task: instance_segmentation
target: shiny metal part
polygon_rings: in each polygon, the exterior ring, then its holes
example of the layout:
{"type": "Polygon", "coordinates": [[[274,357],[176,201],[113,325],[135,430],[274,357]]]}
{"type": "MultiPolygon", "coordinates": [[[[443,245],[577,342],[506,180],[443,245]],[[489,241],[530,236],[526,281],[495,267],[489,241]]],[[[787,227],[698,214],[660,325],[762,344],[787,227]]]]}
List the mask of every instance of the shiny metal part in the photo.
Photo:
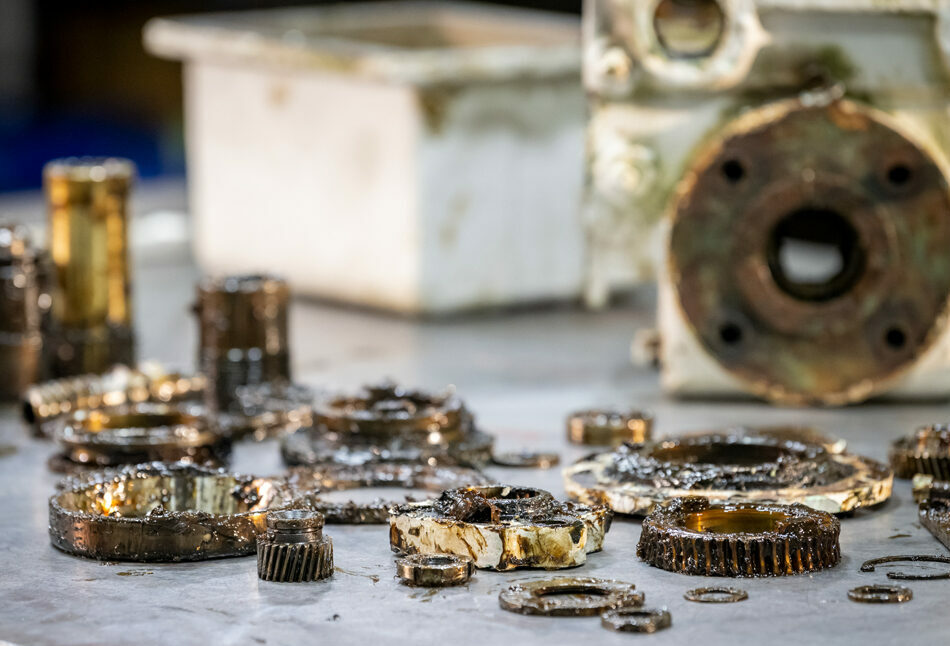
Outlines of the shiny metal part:
{"type": "Polygon", "coordinates": [[[601,626],[614,631],[623,632],[652,633],[672,626],[672,615],[665,609],[648,609],[623,607],[609,610],[601,615],[601,626]]]}
{"type": "Polygon", "coordinates": [[[270,481],[187,464],[165,464],[154,463],[91,472],[67,479],[58,493],[49,499],[49,534],[53,547],[75,555],[102,560],[140,561],[193,561],[255,553],[257,537],[265,530],[265,518],[269,508],[286,502],[270,481]]]}
{"type": "Polygon", "coordinates": [[[23,412],[25,420],[33,426],[37,435],[49,435],[53,430],[46,425],[59,416],[78,411],[141,402],[171,403],[198,398],[204,390],[205,380],[203,376],[189,376],[168,371],[158,363],[146,362],[135,368],[116,366],[102,374],[80,376],[49,381],[32,386],[23,394],[23,412]]]}
{"type": "Polygon", "coordinates": [[[70,158],[51,161],[44,167],[44,184],[49,210],[48,240],[50,256],[54,269],[51,282],[52,309],[48,333],[45,343],[51,376],[57,378],[103,372],[116,364],[131,364],[135,360],[128,233],[128,199],[136,171],[132,161],[112,158],[70,158]]]}
{"type": "Polygon", "coordinates": [[[921,525],[925,528],[946,547],[950,550],[950,483],[943,481],[938,481],[931,484],[920,503],[918,512],[921,525]]]}
{"type": "Polygon", "coordinates": [[[654,567],[685,574],[709,576],[775,576],[797,574],[833,567],[840,559],[839,535],[840,523],[834,516],[801,505],[755,504],[711,504],[705,497],[679,498],[655,509],[643,522],[637,553],[640,558],[654,567]]]}
{"type": "Polygon", "coordinates": [[[702,587],[689,590],[684,594],[684,599],[694,602],[703,603],[733,603],[743,601],[748,599],[748,593],[744,590],[732,587],[702,587]]]}
{"type": "Polygon", "coordinates": [[[652,413],[644,411],[629,411],[590,409],[569,414],[567,421],[567,437],[570,442],[576,444],[598,446],[617,446],[625,442],[634,443],[642,443],[650,440],[654,420],[652,413]]]}
{"type": "Polygon", "coordinates": [[[521,614],[551,616],[596,616],[607,610],[625,607],[641,607],[644,601],[644,595],[636,590],[633,584],[613,580],[584,577],[563,577],[551,579],[535,580],[516,583],[499,593],[499,603],[502,609],[521,614]]]}
{"type": "Polygon", "coordinates": [[[890,463],[896,477],[908,479],[918,474],[930,475],[939,480],[950,480],[950,426],[941,424],[922,427],[916,430],[912,436],[900,438],[893,443],[889,455],[890,463]]]}
{"type": "Polygon", "coordinates": [[[413,554],[397,559],[396,564],[397,576],[406,585],[422,587],[442,587],[460,585],[469,581],[475,570],[474,562],[470,557],[447,554],[413,554]]]}
{"type": "Polygon", "coordinates": [[[868,585],[856,587],[848,591],[848,598],[853,601],[864,603],[903,603],[912,600],[913,596],[912,590],[906,587],[901,586],[881,585],[868,585]]]}
{"type": "Polygon", "coordinates": [[[558,465],[560,462],[560,456],[555,453],[524,451],[495,453],[492,456],[492,463],[497,466],[512,468],[527,468],[548,469],[558,465]]]}
{"type": "MultiPolygon", "coordinates": [[[[924,562],[943,563],[950,564],[950,557],[946,556],[932,555],[897,555],[895,556],[887,556],[875,558],[864,562],[861,566],[860,571],[865,572],[874,572],[877,565],[900,562],[924,562]]],[[[950,571],[936,574],[912,574],[895,571],[888,571],[887,578],[895,580],[935,580],[950,579],[950,571]]]]}
{"type": "Polygon", "coordinates": [[[607,504],[617,513],[643,515],[658,503],[683,496],[702,495],[715,502],[741,502],[772,501],[786,503],[802,503],[829,513],[838,513],[883,502],[891,495],[893,476],[887,467],[870,459],[845,453],[831,453],[820,445],[743,432],[724,431],[669,439],[637,446],[623,445],[610,452],[592,455],[564,470],[566,491],[571,498],[587,504],[607,504]]]}
{"type": "Polygon", "coordinates": [[[278,480],[294,499],[297,505],[321,512],[329,524],[384,524],[388,522],[390,509],[413,498],[409,495],[401,501],[378,499],[368,502],[331,502],[324,499],[327,492],[369,488],[403,488],[415,492],[420,490],[436,493],[460,487],[487,485],[492,480],[475,469],[450,466],[432,466],[421,464],[371,463],[358,465],[333,464],[310,467],[292,468],[287,476],[278,480]]]}
{"type": "Polygon", "coordinates": [[[241,412],[237,392],[238,387],[278,381],[289,382],[291,377],[287,320],[290,292],[287,283],[279,278],[263,275],[244,275],[205,279],[197,286],[197,300],[194,308],[199,324],[199,343],[198,360],[200,371],[208,378],[208,387],[205,392],[205,404],[212,414],[241,412]]]}
{"type": "Polygon", "coordinates": [[[0,226],[0,401],[16,400],[39,377],[41,369],[42,340],[38,253],[31,243],[26,228],[20,225],[4,224],[0,226]]]}
{"type": "Polygon", "coordinates": [[[64,451],[50,462],[54,470],[67,470],[156,462],[174,462],[181,461],[213,467],[225,466],[231,454],[231,440],[210,426],[206,417],[190,413],[183,407],[169,404],[136,403],[88,410],[78,410],[57,420],[53,437],[64,451]]]}
{"type": "Polygon", "coordinates": [[[298,509],[268,511],[266,521],[267,529],[265,534],[257,538],[257,558],[259,578],[266,581],[281,582],[310,582],[329,578],[334,573],[332,540],[322,532],[324,520],[320,512],[298,509]]]}
{"type": "Polygon", "coordinates": [[[548,492],[537,489],[499,485],[476,487],[466,487],[444,492],[437,500],[419,503],[410,503],[393,508],[390,513],[390,541],[393,551],[403,554],[421,553],[425,554],[446,553],[471,556],[478,568],[504,571],[524,567],[555,569],[578,566],[586,562],[588,553],[600,551],[613,514],[604,507],[591,507],[558,502],[548,492]]]}

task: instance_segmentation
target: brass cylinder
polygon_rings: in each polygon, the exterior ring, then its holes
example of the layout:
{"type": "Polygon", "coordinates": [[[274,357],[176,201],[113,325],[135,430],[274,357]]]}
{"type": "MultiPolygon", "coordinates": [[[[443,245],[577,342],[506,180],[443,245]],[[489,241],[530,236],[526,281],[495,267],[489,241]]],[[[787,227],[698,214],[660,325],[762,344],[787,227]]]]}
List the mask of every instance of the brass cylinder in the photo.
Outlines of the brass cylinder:
{"type": "Polygon", "coordinates": [[[37,379],[40,365],[42,338],[36,251],[31,245],[25,228],[18,225],[0,225],[0,401],[16,399],[30,385],[37,379]]]}
{"type": "Polygon", "coordinates": [[[134,164],[129,160],[108,158],[68,158],[49,162],[44,169],[44,183],[49,209],[49,249],[52,266],[49,364],[52,376],[60,377],[103,372],[115,363],[131,364],[134,360],[128,233],[128,199],[135,172],[134,164]]]}
{"type": "Polygon", "coordinates": [[[238,412],[237,391],[239,387],[277,381],[290,381],[288,337],[288,316],[289,287],[284,280],[269,276],[247,275],[205,279],[199,284],[195,309],[199,325],[199,366],[209,382],[205,391],[206,404],[210,412],[238,412]]]}

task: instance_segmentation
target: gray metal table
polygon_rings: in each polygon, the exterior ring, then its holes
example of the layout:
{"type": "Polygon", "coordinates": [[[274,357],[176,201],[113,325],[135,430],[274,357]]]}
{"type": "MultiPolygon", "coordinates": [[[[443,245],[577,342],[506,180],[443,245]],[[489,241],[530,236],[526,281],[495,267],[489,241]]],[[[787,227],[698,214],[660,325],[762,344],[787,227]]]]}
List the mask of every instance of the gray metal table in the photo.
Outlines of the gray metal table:
{"type": "MultiPolygon", "coordinates": [[[[519,616],[498,609],[497,592],[511,581],[547,576],[540,571],[478,572],[468,586],[431,592],[401,587],[395,579],[386,526],[327,527],[335,545],[336,575],[328,582],[300,586],[259,582],[253,557],[186,564],[103,564],[66,555],[50,547],[47,537],[47,500],[57,479],[44,466],[52,447],[27,437],[12,406],[0,414],[0,586],[0,638],[17,643],[124,644],[281,644],[322,642],[336,644],[446,640],[454,645],[516,642],[529,645],[574,639],[609,644],[644,639],[656,644],[809,643],[944,643],[950,626],[950,581],[912,583],[915,599],[903,605],[881,606],[852,603],[845,594],[853,586],[886,581],[884,573],[862,574],[856,570],[864,559],[894,553],[942,553],[946,552],[918,523],[908,483],[897,483],[894,498],[881,508],[842,520],[842,561],[837,568],[812,575],[775,579],[728,581],[749,590],[749,601],[728,606],[689,603],[681,597],[688,588],[727,581],[682,576],[650,568],[635,558],[639,522],[617,519],[603,550],[572,574],[631,580],[646,594],[647,605],[666,605],[673,614],[673,628],[649,637],[615,634],[602,629],[597,618],[555,619],[519,616]]],[[[650,323],[650,303],[600,314],[562,310],[422,323],[298,301],[291,316],[296,371],[302,381],[318,386],[349,387],[388,376],[406,383],[438,388],[452,382],[502,448],[537,447],[559,449],[565,462],[583,454],[563,441],[563,415],[574,407],[625,403],[648,406],[656,410],[660,435],[740,423],[805,423],[818,425],[849,440],[850,449],[884,460],[890,439],[923,423],[946,419],[946,406],[877,404],[841,410],[777,409],[755,403],[675,402],[661,396],[654,373],[630,366],[627,349],[634,328],[650,323]]],[[[186,311],[198,273],[185,252],[172,252],[138,262],[135,288],[142,355],[188,367],[194,353],[195,329],[186,311]]],[[[244,444],[236,449],[236,470],[266,475],[281,470],[276,443],[244,444]]],[[[544,487],[563,497],[559,471],[495,470],[491,473],[503,481],[544,487]]]]}

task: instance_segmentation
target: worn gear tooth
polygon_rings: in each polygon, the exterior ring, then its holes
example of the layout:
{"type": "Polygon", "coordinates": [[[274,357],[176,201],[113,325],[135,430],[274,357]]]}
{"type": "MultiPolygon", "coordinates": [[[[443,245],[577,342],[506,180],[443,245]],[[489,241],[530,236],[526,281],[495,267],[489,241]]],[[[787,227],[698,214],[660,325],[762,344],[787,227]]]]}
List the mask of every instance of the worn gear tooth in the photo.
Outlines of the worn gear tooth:
{"type": "Polygon", "coordinates": [[[800,505],[759,504],[713,504],[703,497],[677,499],[657,508],[644,521],[637,552],[639,557],[653,566],[671,571],[699,575],[738,576],[775,576],[808,572],[836,565],[840,558],[839,541],[840,524],[832,515],[800,505]]]}
{"type": "Polygon", "coordinates": [[[941,424],[921,427],[913,435],[896,440],[892,445],[890,453],[890,462],[895,475],[900,478],[910,479],[917,474],[933,475],[937,480],[950,480],[950,426],[941,424]]]}
{"type": "Polygon", "coordinates": [[[331,538],[322,534],[323,516],[311,510],[281,510],[268,513],[266,535],[257,539],[258,577],[266,581],[286,582],[316,581],[330,577],[333,571],[333,551],[331,538]]]}

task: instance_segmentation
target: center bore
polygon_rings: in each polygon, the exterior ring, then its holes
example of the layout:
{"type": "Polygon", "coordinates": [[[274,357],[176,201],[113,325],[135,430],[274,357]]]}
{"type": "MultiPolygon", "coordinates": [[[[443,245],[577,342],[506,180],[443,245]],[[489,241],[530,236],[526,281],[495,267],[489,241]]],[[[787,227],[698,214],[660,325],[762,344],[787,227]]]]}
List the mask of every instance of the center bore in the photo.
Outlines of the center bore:
{"type": "Polygon", "coordinates": [[[811,302],[826,302],[844,295],[858,283],[866,267],[866,254],[857,231],[846,216],[833,209],[807,206],[793,211],[778,222],[769,235],[766,248],[767,263],[774,281],[783,292],[799,300],[811,302]]]}

